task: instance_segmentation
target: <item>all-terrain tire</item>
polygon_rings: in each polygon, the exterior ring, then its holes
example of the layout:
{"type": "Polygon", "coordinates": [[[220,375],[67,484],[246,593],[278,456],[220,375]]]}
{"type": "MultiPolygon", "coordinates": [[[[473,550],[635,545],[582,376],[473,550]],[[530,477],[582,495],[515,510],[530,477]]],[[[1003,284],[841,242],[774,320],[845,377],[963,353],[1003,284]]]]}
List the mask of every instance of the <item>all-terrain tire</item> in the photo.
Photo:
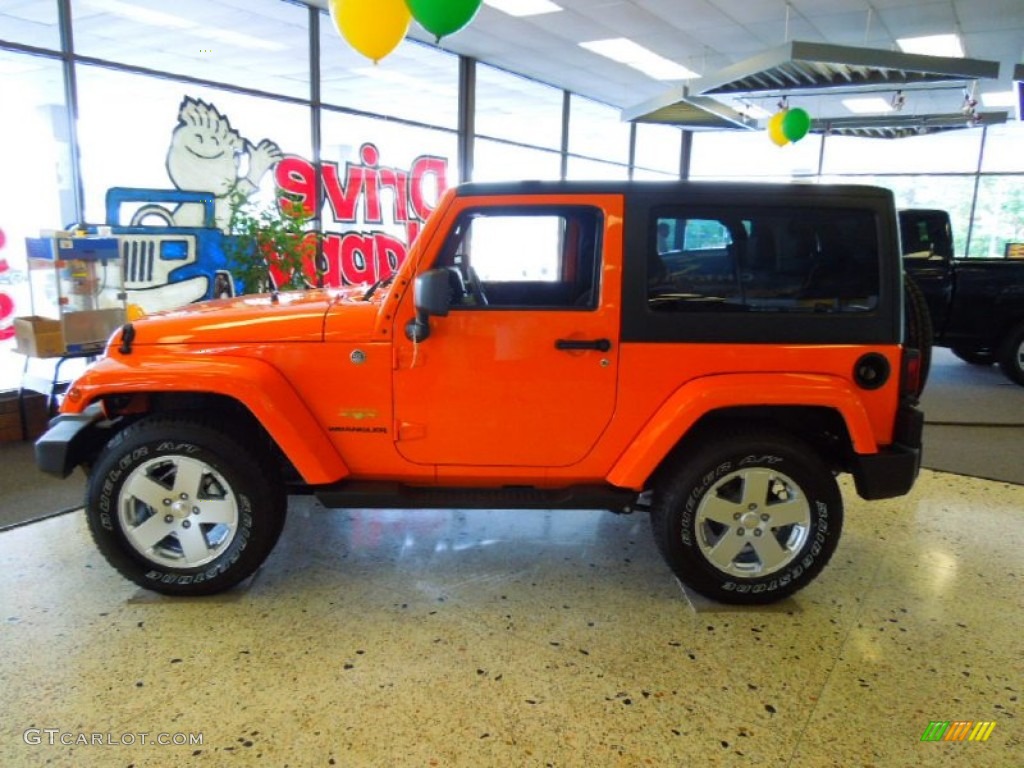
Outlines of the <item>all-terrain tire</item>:
{"type": "Polygon", "coordinates": [[[723,435],[697,446],[662,469],[655,482],[651,505],[651,519],[655,540],[665,560],[682,583],[709,598],[725,603],[760,604],[777,601],[805,587],[819,574],[833,554],[841,533],[843,513],[842,498],[832,473],[809,446],[785,434],[768,431],[752,433],[735,432],[723,435]]]}
{"type": "Polygon", "coordinates": [[[170,595],[209,595],[229,589],[256,571],[272,550],[285,523],[286,497],[283,487],[267,462],[214,422],[183,415],[160,415],[144,418],[125,428],[106,445],[93,466],[88,480],[86,516],[92,536],[106,560],[126,578],[147,589],[170,595]]]}

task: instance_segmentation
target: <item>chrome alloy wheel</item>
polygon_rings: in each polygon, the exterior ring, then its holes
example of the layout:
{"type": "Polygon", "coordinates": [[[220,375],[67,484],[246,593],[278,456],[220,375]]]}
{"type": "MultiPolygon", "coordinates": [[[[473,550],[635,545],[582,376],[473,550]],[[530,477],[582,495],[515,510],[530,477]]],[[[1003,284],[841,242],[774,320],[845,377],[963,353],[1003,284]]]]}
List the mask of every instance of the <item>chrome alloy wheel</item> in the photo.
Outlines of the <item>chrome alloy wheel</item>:
{"type": "Polygon", "coordinates": [[[126,539],[136,551],[151,562],[176,568],[191,568],[203,566],[215,559],[230,546],[238,530],[239,511],[235,493],[222,475],[205,462],[179,455],[154,458],[136,467],[125,481],[119,495],[119,517],[126,539]]]}
{"type": "Polygon", "coordinates": [[[804,491],[787,475],[767,468],[754,467],[735,471],[724,476],[709,489],[700,502],[695,519],[697,542],[706,559],[723,573],[746,578],[763,577],[785,568],[803,548],[809,534],[811,523],[811,510],[804,491]]]}

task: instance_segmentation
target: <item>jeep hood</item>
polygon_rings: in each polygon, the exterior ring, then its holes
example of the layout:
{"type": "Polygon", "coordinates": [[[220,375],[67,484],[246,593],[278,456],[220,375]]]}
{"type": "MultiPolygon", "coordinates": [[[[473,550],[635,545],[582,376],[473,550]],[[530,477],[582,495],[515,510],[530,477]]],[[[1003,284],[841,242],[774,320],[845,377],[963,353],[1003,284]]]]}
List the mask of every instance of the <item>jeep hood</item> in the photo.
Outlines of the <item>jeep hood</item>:
{"type": "MultiPolygon", "coordinates": [[[[324,340],[327,317],[331,315],[331,336],[358,339],[370,336],[379,306],[379,300],[366,302],[361,299],[366,290],[365,286],[278,293],[276,298],[269,294],[253,295],[204,302],[147,316],[131,323],[135,334],[133,345],[174,344],[227,344],[250,343],[318,342],[324,340]]],[[[120,344],[123,332],[119,330],[112,338],[114,345],[120,344]]]]}

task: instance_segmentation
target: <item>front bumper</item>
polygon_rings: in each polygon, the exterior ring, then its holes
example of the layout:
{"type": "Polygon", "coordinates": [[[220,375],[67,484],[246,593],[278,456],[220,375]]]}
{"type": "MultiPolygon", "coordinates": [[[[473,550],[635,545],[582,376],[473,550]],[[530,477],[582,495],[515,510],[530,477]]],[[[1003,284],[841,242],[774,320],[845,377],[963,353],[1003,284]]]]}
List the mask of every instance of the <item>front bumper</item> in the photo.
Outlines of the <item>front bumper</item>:
{"type": "Polygon", "coordinates": [[[81,414],[61,414],[51,420],[48,430],[35,442],[35,454],[37,467],[44,472],[64,479],[92,453],[95,433],[93,425],[105,418],[99,403],[87,407],[81,414]]]}
{"type": "Polygon", "coordinates": [[[898,412],[893,444],[874,454],[859,454],[854,457],[852,471],[858,495],[867,500],[877,500],[904,495],[910,491],[919,473],[921,462],[921,452],[924,417],[923,413],[913,406],[903,405],[898,412]]]}

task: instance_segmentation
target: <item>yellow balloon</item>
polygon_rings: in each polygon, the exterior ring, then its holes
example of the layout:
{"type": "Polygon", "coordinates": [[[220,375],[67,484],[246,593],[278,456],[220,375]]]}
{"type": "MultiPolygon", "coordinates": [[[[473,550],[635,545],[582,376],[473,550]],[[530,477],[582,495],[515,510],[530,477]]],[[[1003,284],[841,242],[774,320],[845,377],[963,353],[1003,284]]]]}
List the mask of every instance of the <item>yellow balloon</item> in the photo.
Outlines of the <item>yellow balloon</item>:
{"type": "Polygon", "coordinates": [[[411,22],[412,17],[405,0],[330,0],[329,5],[332,19],[339,32],[354,49],[376,63],[395,49],[404,38],[411,22]]]}
{"type": "Polygon", "coordinates": [[[768,123],[768,133],[770,138],[777,146],[781,147],[789,143],[789,139],[785,135],[783,129],[783,121],[787,112],[784,110],[777,113],[771,117],[768,123]]]}

